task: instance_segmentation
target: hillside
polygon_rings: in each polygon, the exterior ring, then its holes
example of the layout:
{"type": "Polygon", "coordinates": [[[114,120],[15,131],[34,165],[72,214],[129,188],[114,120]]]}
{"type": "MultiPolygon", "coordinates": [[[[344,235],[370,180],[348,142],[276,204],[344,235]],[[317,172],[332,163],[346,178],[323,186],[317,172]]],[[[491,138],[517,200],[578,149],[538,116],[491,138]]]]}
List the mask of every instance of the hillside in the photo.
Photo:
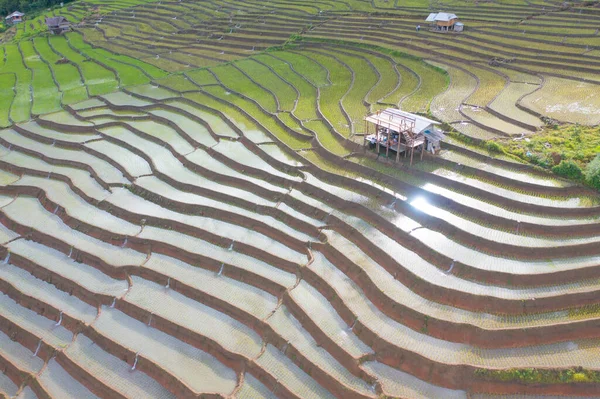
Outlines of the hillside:
{"type": "Polygon", "coordinates": [[[391,398],[532,399],[600,397],[600,196],[590,175],[600,152],[600,3],[502,0],[492,2],[399,0],[233,1],[75,1],[17,25],[2,35],[0,64],[0,328],[0,398],[202,398],[387,399],[391,398]],[[448,133],[439,153],[407,158],[365,148],[365,114],[392,107],[436,119],[448,133]],[[434,11],[455,12],[466,27],[462,33],[432,31],[424,18],[434,11]],[[46,16],[66,15],[73,29],[64,35],[49,35],[43,22],[46,16]]]}

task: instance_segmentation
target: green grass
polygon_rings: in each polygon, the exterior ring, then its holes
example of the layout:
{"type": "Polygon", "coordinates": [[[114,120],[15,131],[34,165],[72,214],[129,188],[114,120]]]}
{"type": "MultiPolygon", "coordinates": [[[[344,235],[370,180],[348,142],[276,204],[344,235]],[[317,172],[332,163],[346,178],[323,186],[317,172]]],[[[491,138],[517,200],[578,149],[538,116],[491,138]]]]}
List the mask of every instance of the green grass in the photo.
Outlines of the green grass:
{"type": "Polygon", "coordinates": [[[275,51],[271,55],[289,63],[293,67],[296,72],[300,74],[315,87],[324,87],[329,85],[328,74],[327,70],[324,67],[308,57],[304,54],[295,52],[291,52],[275,51]]]}
{"type": "Polygon", "coordinates": [[[416,91],[403,100],[400,105],[402,109],[409,112],[426,113],[429,111],[429,106],[433,98],[445,90],[449,83],[449,78],[446,72],[426,63],[422,60],[404,59],[402,61],[404,66],[415,72],[420,78],[420,84],[416,91]]]}
{"type": "Polygon", "coordinates": [[[400,64],[396,64],[395,68],[400,75],[400,86],[386,96],[379,100],[383,103],[388,104],[392,104],[397,106],[401,100],[416,90],[419,84],[419,77],[409,68],[405,67],[400,64]]]}
{"type": "MultiPolygon", "coordinates": [[[[301,75],[295,72],[290,63],[274,56],[280,53],[267,53],[254,57],[256,60],[270,67],[282,78],[294,86],[300,93],[296,107],[293,114],[302,120],[317,119],[316,106],[316,89],[301,75]]],[[[290,52],[289,57],[293,57],[296,55],[290,52]]]]}
{"type": "Polygon", "coordinates": [[[142,70],[134,66],[120,62],[112,58],[110,53],[108,51],[101,49],[94,49],[88,44],[84,42],[81,35],[75,32],[71,32],[65,35],[70,45],[83,55],[94,61],[96,61],[109,67],[116,71],[121,86],[137,85],[151,82],[150,81],[150,77],[144,74],[142,70]]]}
{"type": "Polygon", "coordinates": [[[348,55],[338,52],[331,52],[336,58],[344,63],[353,71],[354,79],[352,86],[342,101],[344,108],[349,115],[352,121],[354,133],[364,133],[364,126],[363,117],[371,110],[362,103],[371,89],[377,85],[379,79],[373,66],[365,59],[361,56],[348,55]]]}
{"type": "Polygon", "coordinates": [[[292,130],[306,135],[310,134],[304,130],[301,125],[297,121],[297,120],[293,118],[291,114],[287,112],[280,112],[276,115],[282,123],[292,130]]]}
{"type": "Polygon", "coordinates": [[[235,65],[247,74],[253,77],[255,81],[273,93],[278,99],[280,106],[280,110],[285,111],[293,111],[297,94],[291,85],[284,81],[265,66],[252,59],[246,59],[235,62],[235,65]]]}
{"type": "Polygon", "coordinates": [[[393,93],[398,85],[401,81],[400,76],[395,67],[395,63],[385,58],[368,54],[363,54],[372,64],[377,70],[380,76],[380,79],[378,83],[369,94],[367,101],[372,104],[375,104],[382,99],[393,93]]]}
{"type": "Polygon", "coordinates": [[[10,73],[0,74],[0,127],[8,127],[11,123],[9,117],[11,106],[13,100],[15,95],[13,88],[16,82],[16,78],[14,74],[10,73]]]}
{"type": "Polygon", "coordinates": [[[218,52],[211,50],[202,50],[192,49],[181,51],[174,49],[172,52],[164,53],[164,56],[179,62],[186,66],[186,68],[194,68],[215,67],[224,64],[224,63],[234,61],[241,57],[227,53],[223,54],[223,55],[218,52]]]}
{"type": "MultiPolygon", "coordinates": [[[[293,149],[299,149],[311,147],[309,142],[297,138],[286,131],[277,123],[273,117],[262,112],[257,105],[243,98],[231,94],[227,95],[225,91],[222,87],[214,86],[210,86],[203,89],[208,93],[230,103],[238,106],[254,118],[279,139],[293,149]]],[[[241,130],[247,129],[256,130],[262,130],[244,114],[231,106],[228,106],[209,98],[206,95],[198,93],[187,93],[183,96],[221,111],[232,117],[239,123],[246,127],[241,130]]]]}
{"type": "Polygon", "coordinates": [[[311,51],[303,51],[303,55],[309,57],[327,68],[330,74],[329,78],[333,84],[321,88],[320,99],[319,103],[321,111],[327,120],[332,124],[333,128],[347,138],[350,134],[350,127],[340,105],[340,101],[350,88],[352,80],[352,74],[350,70],[339,61],[333,57],[322,53],[318,53],[311,51]]]}
{"type": "Polygon", "coordinates": [[[462,70],[448,65],[434,63],[434,65],[443,68],[447,71],[450,81],[448,90],[433,100],[430,106],[430,111],[437,119],[445,121],[456,121],[464,119],[459,112],[458,108],[461,102],[471,94],[477,86],[477,82],[475,78],[462,70]]]}
{"type": "Polygon", "coordinates": [[[497,370],[479,369],[475,370],[475,376],[490,381],[517,382],[528,384],[560,384],[583,383],[600,383],[600,371],[583,369],[580,366],[572,369],[539,369],[533,368],[515,369],[497,370]]]}
{"type": "Polygon", "coordinates": [[[241,72],[231,65],[225,65],[216,67],[210,69],[215,74],[225,87],[236,92],[244,95],[255,100],[267,111],[273,113],[277,111],[277,105],[273,94],[259,86],[247,77],[241,72]]]}
{"type": "MultiPolygon", "coordinates": [[[[155,79],[164,77],[168,75],[166,71],[153,65],[147,63],[135,58],[129,56],[116,53],[100,48],[94,48],[93,51],[98,57],[102,57],[124,65],[137,67],[139,72],[140,68],[149,78],[155,79]]],[[[86,48],[90,47],[88,43],[85,43],[85,37],[73,32],[72,32],[67,35],[71,44],[78,48],[86,48]]]]}
{"type": "Polygon", "coordinates": [[[197,90],[198,87],[189,79],[185,75],[181,74],[175,74],[163,78],[154,80],[153,82],[162,86],[164,86],[172,90],[179,92],[183,92],[197,90]]]}
{"type": "Polygon", "coordinates": [[[348,154],[349,151],[345,148],[342,145],[335,137],[324,122],[319,120],[314,120],[312,121],[304,122],[304,126],[309,129],[315,132],[317,136],[320,143],[328,150],[336,155],[341,156],[348,154]]]}
{"type": "Polygon", "coordinates": [[[476,91],[469,97],[465,101],[465,103],[484,107],[493,100],[495,96],[499,94],[506,84],[506,80],[500,75],[489,70],[467,65],[460,65],[465,69],[474,74],[479,79],[479,85],[476,91]]]}
{"type": "Polygon", "coordinates": [[[46,37],[38,37],[33,40],[35,49],[48,64],[52,70],[54,78],[62,94],[62,104],[70,104],[84,100],[88,98],[87,90],[83,83],[79,70],[75,66],[68,64],[57,63],[62,57],[55,53],[49,45],[46,37]]]}
{"type": "Polygon", "coordinates": [[[200,69],[198,70],[188,71],[184,73],[189,79],[197,85],[201,86],[205,85],[218,84],[217,80],[211,72],[207,69],[200,69]]]}
{"type": "Polygon", "coordinates": [[[348,169],[343,168],[327,160],[314,151],[304,151],[299,153],[301,156],[314,164],[321,169],[326,171],[332,173],[343,176],[353,178],[358,178],[362,177],[359,174],[348,169]]]}
{"type": "Polygon", "coordinates": [[[15,86],[16,94],[10,107],[10,118],[15,122],[22,122],[30,119],[31,103],[31,93],[30,88],[32,76],[31,71],[26,68],[23,62],[18,46],[14,44],[7,44],[5,47],[6,62],[0,71],[0,74],[13,73],[16,77],[16,81],[15,86]]]}
{"type": "Polygon", "coordinates": [[[61,97],[59,93],[58,88],[54,81],[50,68],[42,60],[35,51],[32,41],[21,41],[19,45],[24,58],[25,65],[32,71],[33,104],[32,109],[32,114],[42,114],[57,111],[61,109],[61,97]]]}
{"type": "Polygon", "coordinates": [[[591,127],[576,125],[563,125],[561,126],[549,127],[533,135],[529,136],[529,141],[518,141],[508,140],[500,142],[503,151],[516,156],[523,160],[534,163],[547,168],[554,165],[553,158],[553,154],[557,154],[562,159],[575,161],[580,167],[584,168],[600,151],[600,126],[591,127]],[[531,154],[529,157],[527,153],[531,154]]]}
{"type": "Polygon", "coordinates": [[[70,47],[65,37],[61,36],[53,36],[48,39],[51,46],[54,50],[67,59],[77,65],[83,77],[84,82],[88,89],[90,96],[97,95],[106,94],[116,90],[118,86],[117,78],[113,72],[88,59],[70,47]]]}

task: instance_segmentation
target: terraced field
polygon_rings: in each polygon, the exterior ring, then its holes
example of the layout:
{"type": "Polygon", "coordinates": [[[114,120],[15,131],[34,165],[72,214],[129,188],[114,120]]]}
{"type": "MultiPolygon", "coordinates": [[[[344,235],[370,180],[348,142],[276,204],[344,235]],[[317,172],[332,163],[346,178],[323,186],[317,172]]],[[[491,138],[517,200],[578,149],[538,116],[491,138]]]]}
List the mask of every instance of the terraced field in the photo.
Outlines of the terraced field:
{"type": "Polygon", "coordinates": [[[421,1],[154,1],[75,2],[69,7],[83,23],[65,36],[12,37],[2,48],[0,76],[0,398],[234,398],[355,399],[423,398],[534,399],[600,397],[600,194],[505,156],[492,157],[485,150],[448,137],[440,154],[400,165],[363,148],[364,114],[390,106],[433,116],[475,139],[505,140],[534,133],[549,119],[596,124],[595,26],[600,18],[597,3],[563,6],[554,2],[436,3],[430,7],[451,7],[469,27],[465,34],[450,36],[415,30],[430,8],[421,1]],[[490,56],[516,60],[491,65],[490,56]]]}

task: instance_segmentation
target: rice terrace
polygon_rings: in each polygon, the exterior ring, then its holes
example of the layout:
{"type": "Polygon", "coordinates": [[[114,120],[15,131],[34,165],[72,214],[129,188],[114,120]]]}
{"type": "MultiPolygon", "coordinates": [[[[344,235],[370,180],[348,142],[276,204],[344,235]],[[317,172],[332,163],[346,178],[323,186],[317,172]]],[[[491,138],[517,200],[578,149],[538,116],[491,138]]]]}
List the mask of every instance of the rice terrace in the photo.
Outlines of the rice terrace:
{"type": "Polygon", "coordinates": [[[0,0],[0,289],[0,399],[174,398],[280,399],[515,399],[600,398],[600,1],[541,0],[81,0],[69,2],[0,0]]]}

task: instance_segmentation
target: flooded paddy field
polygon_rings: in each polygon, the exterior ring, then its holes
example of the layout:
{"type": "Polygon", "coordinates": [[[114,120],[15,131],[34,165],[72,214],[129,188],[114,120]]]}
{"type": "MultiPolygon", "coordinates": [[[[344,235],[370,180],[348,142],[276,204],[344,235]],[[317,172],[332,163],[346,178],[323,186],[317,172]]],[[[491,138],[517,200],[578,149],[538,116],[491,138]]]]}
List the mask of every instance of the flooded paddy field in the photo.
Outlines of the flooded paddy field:
{"type": "Polygon", "coordinates": [[[96,2],[74,2],[69,11],[74,21],[84,21],[65,36],[47,36],[39,23],[15,29],[17,35],[2,45],[0,76],[0,150],[0,398],[191,398],[264,399],[513,398],[600,397],[600,194],[580,184],[448,136],[439,154],[397,163],[363,147],[364,114],[391,106],[439,118],[474,140],[534,136],[547,119],[596,125],[595,27],[600,15],[595,4],[522,3],[448,4],[471,28],[461,36],[414,30],[429,7],[420,1],[227,2],[118,0],[94,9],[96,2]],[[518,61],[499,65],[486,63],[490,54],[514,54],[518,61]],[[481,15],[494,12],[489,26],[480,22],[481,15]],[[558,31],[547,30],[559,20],[565,23],[558,31]],[[509,25],[500,35],[491,25],[509,25]],[[566,24],[579,17],[586,25],[566,24]]]}

